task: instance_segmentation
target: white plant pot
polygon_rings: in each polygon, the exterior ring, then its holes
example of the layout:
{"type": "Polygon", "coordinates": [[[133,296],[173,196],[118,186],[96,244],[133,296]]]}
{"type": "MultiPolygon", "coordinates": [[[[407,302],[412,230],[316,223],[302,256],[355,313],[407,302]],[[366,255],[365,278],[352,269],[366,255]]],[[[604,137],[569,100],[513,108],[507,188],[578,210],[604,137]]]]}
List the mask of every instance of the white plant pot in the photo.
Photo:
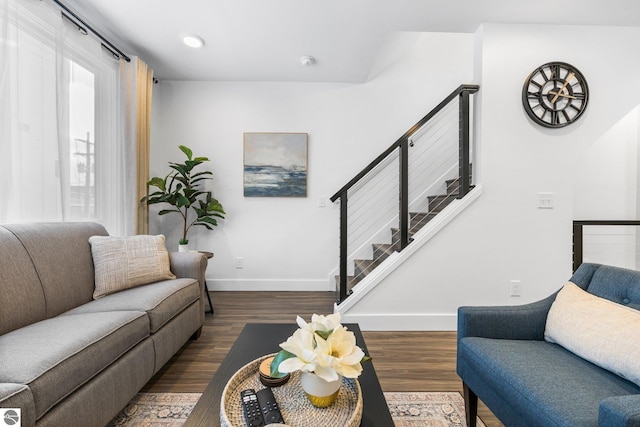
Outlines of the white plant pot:
{"type": "Polygon", "coordinates": [[[342,382],[342,376],[339,376],[338,380],[330,382],[328,382],[314,374],[309,372],[301,372],[300,379],[301,385],[307,397],[314,406],[323,408],[332,405],[335,401],[339,393],[342,382]]]}
{"type": "Polygon", "coordinates": [[[189,245],[187,244],[179,244],[178,249],[179,252],[188,252],[189,250],[189,245]]]}

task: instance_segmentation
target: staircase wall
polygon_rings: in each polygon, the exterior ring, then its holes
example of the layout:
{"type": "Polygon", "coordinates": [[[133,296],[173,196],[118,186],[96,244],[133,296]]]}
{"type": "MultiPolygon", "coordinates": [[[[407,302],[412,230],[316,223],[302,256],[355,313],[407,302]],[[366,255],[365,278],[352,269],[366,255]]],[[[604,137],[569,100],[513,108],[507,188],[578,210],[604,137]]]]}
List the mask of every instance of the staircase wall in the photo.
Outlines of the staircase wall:
{"type": "MultiPolygon", "coordinates": [[[[532,302],[548,295],[561,287],[571,275],[571,224],[575,216],[574,199],[581,199],[580,214],[602,216],[602,209],[595,198],[591,210],[584,200],[592,189],[574,185],[575,174],[585,172],[580,164],[584,154],[640,102],[640,57],[632,54],[640,41],[640,29],[632,28],[485,24],[475,34],[476,82],[481,88],[475,99],[477,148],[473,171],[483,188],[482,196],[374,289],[343,314],[346,320],[359,322],[364,330],[456,330],[456,308],[461,305],[502,305],[532,302]],[[587,111],[577,123],[562,129],[546,129],[532,123],[522,108],[520,97],[524,79],[535,67],[553,60],[565,61],[579,68],[586,77],[592,94],[587,111]],[[538,192],[554,193],[554,209],[537,209],[538,192]],[[510,280],[521,280],[521,297],[510,297],[510,280]],[[623,90],[624,96],[611,88],[612,83],[623,90]]],[[[620,191],[620,199],[637,194],[637,179],[628,179],[623,190],[615,186],[619,176],[603,174],[597,178],[600,185],[620,191]]],[[[601,161],[610,165],[616,162],[637,162],[637,158],[621,160],[619,155],[600,150],[601,161]]],[[[620,218],[629,214],[627,205],[617,204],[607,210],[607,218],[620,218]]],[[[622,164],[631,173],[635,175],[637,168],[622,164]]]]}

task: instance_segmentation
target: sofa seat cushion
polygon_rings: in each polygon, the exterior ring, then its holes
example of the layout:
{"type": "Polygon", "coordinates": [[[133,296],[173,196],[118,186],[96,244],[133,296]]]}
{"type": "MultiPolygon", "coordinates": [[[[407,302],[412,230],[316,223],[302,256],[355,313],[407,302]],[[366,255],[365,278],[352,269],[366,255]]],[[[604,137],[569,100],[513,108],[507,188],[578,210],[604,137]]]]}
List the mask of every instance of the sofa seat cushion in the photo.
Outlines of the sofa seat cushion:
{"type": "Polygon", "coordinates": [[[521,409],[523,419],[536,421],[531,425],[560,426],[597,426],[599,404],[602,399],[613,396],[620,396],[640,393],[640,388],[634,384],[571,353],[560,346],[543,341],[509,340],[469,337],[460,339],[458,346],[458,369],[463,377],[478,375],[478,384],[468,383],[472,390],[481,396],[485,390],[476,389],[483,384],[504,401],[518,403],[510,406],[521,409]]]}
{"type": "Polygon", "coordinates": [[[70,316],[60,316],[39,322],[1,336],[0,337],[0,382],[5,382],[28,385],[34,398],[36,417],[39,418],[56,404],[103,370],[137,344],[149,336],[149,321],[144,312],[131,312],[119,311],[81,314],[70,316]]]}
{"type": "Polygon", "coordinates": [[[200,297],[200,288],[197,279],[173,279],[129,289],[108,295],[73,309],[62,315],[73,315],[81,313],[90,313],[114,311],[145,311],[149,317],[151,334],[157,332],[161,327],[200,297]]]}

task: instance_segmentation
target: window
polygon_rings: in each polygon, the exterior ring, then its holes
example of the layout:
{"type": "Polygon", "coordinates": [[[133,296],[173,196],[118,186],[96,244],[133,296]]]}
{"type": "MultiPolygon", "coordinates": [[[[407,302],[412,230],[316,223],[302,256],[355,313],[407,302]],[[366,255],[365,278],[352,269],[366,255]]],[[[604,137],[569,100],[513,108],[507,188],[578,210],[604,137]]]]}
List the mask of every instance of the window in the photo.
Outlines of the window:
{"type": "Polygon", "coordinates": [[[113,234],[122,232],[119,210],[123,209],[120,193],[122,185],[122,158],[119,104],[119,62],[92,37],[80,33],[76,25],[61,17],[60,10],[49,1],[0,0],[0,76],[8,76],[0,81],[0,133],[0,222],[21,222],[67,220],[90,220],[102,223],[113,234]]]}
{"type": "Polygon", "coordinates": [[[94,126],[95,118],[95,78],[94,74],[74,62],[69,61],[70,73],[69,89],[70,149],[69,169],[70,177],[69,181],[70,191],[70,217],[79,219],[88,218],[96,218],[95,193],[95,130],[94,126]]]}

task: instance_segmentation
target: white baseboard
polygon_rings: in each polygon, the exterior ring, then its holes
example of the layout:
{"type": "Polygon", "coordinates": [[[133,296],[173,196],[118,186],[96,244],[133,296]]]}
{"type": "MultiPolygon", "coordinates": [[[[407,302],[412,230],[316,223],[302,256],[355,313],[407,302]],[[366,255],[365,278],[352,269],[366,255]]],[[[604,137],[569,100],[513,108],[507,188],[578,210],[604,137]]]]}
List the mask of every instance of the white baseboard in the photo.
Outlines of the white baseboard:
{"type": "Polygon", "coordinates": [[[214,279],[206,278],[209,291],[335,291],[335,285],[333,285],[326,279],[214,279]]]}
{"type": "Polygon", "coordinates": [[[347,313],[342,315],[342,323],[358,323],[361,330],[366,331],[457,331],[457,314],[402,314],[398,313],[376,314],[353,314],[347,313]]]}

